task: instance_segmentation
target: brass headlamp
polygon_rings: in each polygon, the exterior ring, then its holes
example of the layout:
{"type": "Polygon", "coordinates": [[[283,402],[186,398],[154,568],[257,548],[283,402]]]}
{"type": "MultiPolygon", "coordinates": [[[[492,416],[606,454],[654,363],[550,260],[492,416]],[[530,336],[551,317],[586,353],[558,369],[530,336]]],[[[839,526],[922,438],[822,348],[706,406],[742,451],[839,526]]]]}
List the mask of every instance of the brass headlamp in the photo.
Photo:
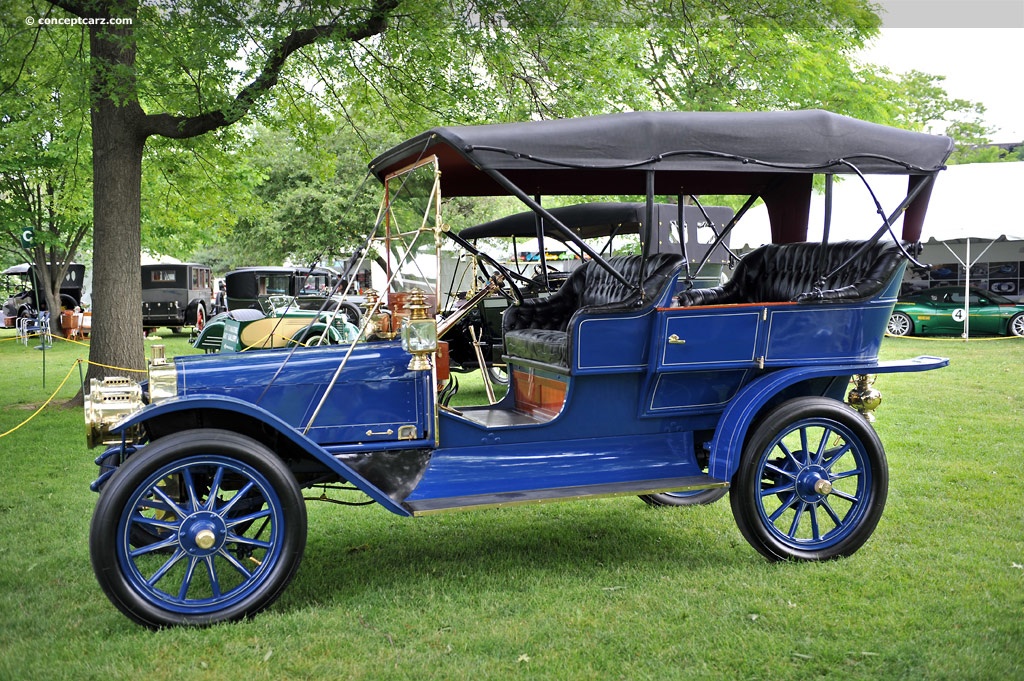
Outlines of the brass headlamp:
{"type": "Polygon", "coordinates": [[[420,290],[415,290],[410,293],[408,307],[409,315],[405,320],[401,329],[402,348],[413,355],[408,367],[409,370],[428,370],[432,367],[428,358],[437,348],[437,326],[435,320],[426,315],[428,308],[424,294],[420,290]]]}
{"type": "MultiPolygon", "coordinates": [[[[125,418],[143,407],[141,386],[136,382],[126,377],[106,377],[101,380],[94,378],[90,380],[90,391],[84,398],[87,445],[91,448],[103,444],[115,444],[121,441],[121,436],[112,434],[110,429],[125,418]]],[[[133,439],[129,432],[128,439],[133,439]]]]}

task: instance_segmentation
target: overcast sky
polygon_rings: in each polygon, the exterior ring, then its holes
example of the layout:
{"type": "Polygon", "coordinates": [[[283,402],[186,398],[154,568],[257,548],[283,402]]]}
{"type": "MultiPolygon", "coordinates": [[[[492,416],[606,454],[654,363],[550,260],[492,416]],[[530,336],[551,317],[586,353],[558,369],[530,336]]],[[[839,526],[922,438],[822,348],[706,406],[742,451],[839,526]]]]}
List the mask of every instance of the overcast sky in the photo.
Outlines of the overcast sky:
{"type": "Polygon", "coordinates": [[[996,142],[1024,142],[1024,11],[1024,0],[876,0],[880,6],[884,26],[882,34],[862,56],[863,61],[887,66],[899,74],[913,69],[946,77],[944,87],[951,96],[985,104],[987,124],[999,129],[991,138],[996,142]]]}

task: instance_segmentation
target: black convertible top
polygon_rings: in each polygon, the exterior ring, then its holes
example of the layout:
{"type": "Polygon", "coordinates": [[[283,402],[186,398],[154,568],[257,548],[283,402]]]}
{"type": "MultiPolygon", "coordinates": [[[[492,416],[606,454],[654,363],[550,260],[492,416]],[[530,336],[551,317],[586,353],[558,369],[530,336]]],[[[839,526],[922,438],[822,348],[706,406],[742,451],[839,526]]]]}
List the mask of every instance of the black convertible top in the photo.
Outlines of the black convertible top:
{"type": "Polygon", "coordinates": [[[484,171],[499,171],[525,191],[546,194],[571,194],[590,186],[589,193],[644,194],[644,170],[654,169],[658,176],[677,176],[658,181],[678,192],[680,174],[693,173],[738,176],[685,183],[687,191],[698,193],[724,192],[721,187],[703,188],[723,181],[739,194],[759,185],[758,175],[784,173],[849,173],[854,171],[839,160],[849,161],[865,174],[929,175],[941,170],[953,147],[952,139],[879,125],[820,110],[760,112],[630,112],[578,118],[471,126],[436,127],[405,142],[377,157],[369,166],[379,180],[429,154],[437,154],[441,162],[443,196],[506,194],[484,171]],[[585,175],[584,184],[573,180],[585,175]]]}
{"type": "MultiPolygon", "coordinates": [[[[380,180],[433,154],[438,157],[442,196],[492,196],[514,194],[535,210],[529,197],[543,195],[673,195],[741,194],[763,198],[771,217],[773,242],[780,243],[805,240],[813,174],[830,173],[896,174],[909,176],[908,191],[918,190],[905,208],[903,238],[908,241],[919,241],[933,176],[941,170],[954,145],[950,138],[898,129],[819,110],[759,112],[631,112],[579,118],[468,126],[435,127],[385,152],[371,162],[370,171],[380,180]]],[[[872,233],[878,225],[868,225],[865,232],[872,233]]]]}
{"type": "MultiPolygon", "coordinates": [[[[679,206],[672,204],[654,203],[652,213],[653,224],[650,230],[643,229],[647,207],[645,203],[609,202],[591,202],[547,209],[549,213],[580,239],[606,238],[614,235],[639,234],[644,241],[646,253],[666,252],[681,253],[678,228],[679,206]]],[[[537,215],[531,211],[525,211],[466,228],[459,233],[462,238],[469,240],[488,238],[513,237],[533,238],[537,236],[537,215]]],[[[735,214],[730,207],[710,206],[701,211],[697,206],[684,206],[688,254],[690,258],[700,258],[708,249],[708,242],[701,242],[698,237],[698,227],[707,225],[705,216],[711,220],[716,230],[720,231],[735,214]]],[[[550,224],[544,233],[556,239],[565,239],[550,224]]],[[[726,234],[722,242],[727,249],[730,239],[726,234]]]]}
{"type": "MultiPolygon", "coordinates": [[[[581,238],[592,238],[606,236],[616,231],[623,233],[635,233],[643,222],[647,206],[642,203],[620,203],[602,202],[578,204],[548,209],[550,213],[581,238]]],[[[537,232],[537,215],[531,211],[525,211],[469,227],[459,232],[463,238],[470,239],[505,237],[535,237],[537,232]]],[[[668,206],[671,212],[670,220],[675,218],[677,206],[668,206]]],[[[656,211],[664,205],[656,204],[656,211]]]]}

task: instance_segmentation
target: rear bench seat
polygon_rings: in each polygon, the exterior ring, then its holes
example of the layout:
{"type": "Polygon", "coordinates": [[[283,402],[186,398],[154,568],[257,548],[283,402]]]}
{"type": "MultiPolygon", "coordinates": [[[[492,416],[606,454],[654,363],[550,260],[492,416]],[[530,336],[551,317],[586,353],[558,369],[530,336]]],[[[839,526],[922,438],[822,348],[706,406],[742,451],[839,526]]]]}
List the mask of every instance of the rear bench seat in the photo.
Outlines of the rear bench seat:
{"type": "MultiPolygon", "coordinates": [[[[503,316],[505,355],[568,368],[569,364],[568,330],[572,317],[578,313],[592,314],[630,311],[652,305],[669,281],[674,279],[683,262],[682,255],[662,253],[649,257],[646,267],[647,274],[642,293],[621,283],[596,262],[591,261],[576,269],[557,291],[547,298],[526,300],[521,305],[508,307],[503,316]]],[[[635,285],[640,278],[641,256],[613,256],[607,262],[628,281],[635,285]]]]}
{"type": "Polygon", "coordinates": [[[827,279],[819,290],[814,289],[820,277],[834,271],[868,242],[862,241],[846,241],[828,244],[810,243],[769,244],[750,252],[738,265],[731,279],[723,285],[706,289],[692,289],[679,293],[678,305],[685,306],[764,303],[773,302],[857,301],[869,299],[880,292],[900,266],[903,255],[898,245],[890,241],[874,243],[853,261],[827,279]]]}

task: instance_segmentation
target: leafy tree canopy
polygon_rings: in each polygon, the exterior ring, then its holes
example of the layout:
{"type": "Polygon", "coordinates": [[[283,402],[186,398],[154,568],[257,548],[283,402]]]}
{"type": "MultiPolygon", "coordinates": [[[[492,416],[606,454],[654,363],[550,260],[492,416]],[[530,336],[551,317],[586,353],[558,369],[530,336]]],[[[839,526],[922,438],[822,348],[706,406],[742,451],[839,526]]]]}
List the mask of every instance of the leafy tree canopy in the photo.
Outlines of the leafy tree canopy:
{"type": "Polygon", "coordinates": [[[342,169],[379,151],[390,135],[404,136],[433,124],[517,120],[647,108],[730,109],[822,107],[880,122],[918,128],[950,110],[971,123],[972,108],[938,96],[924,83],[854,63],[852,55],[877,31],[879,21],[869,0],[686,0],[521,0],[515,4],[488,0],[307,0],[239,3],[235,0],[14,0],[5,20],[0,99],[4,111],[19,83],[52,79],[52,92],[88,92],[93,153],[94,305],[93,360],[120,366],[141,365],[141,290],[131,277],[143,238],[158,250],[188,249],[217,235],[229,244],[244,230],[224,233],[220,225],[237,215],[261,243],[276,224],[295,228],[272,248],[293,254],[329,247],[321,226],[347,218],[339,198],[355,179],[342,169]],[[285,149],[261,148],[253,130],[234,126],[242,120],[289,132],[285,149]],[[51,58],[39,47],[58,32],[81,45],[51,58]],[[296,168],[307,160],[313,165],[303,182],[285,181],[275,167],[296,168]],[[86,26],[57,26],[38,20],[81,18],[86,26]],[[269,166],[252,163],[257,156],[270,160],[269,166]],[[354,134],[336,136],[344,126],[354,134]]]}
{"type": "MultiPolygon", "coordinates": [[[[84,69],[82,32],[34,33],[25,29],[24,17],[9,13],[0,18],[0,49],[7,58],[34,52],[36,59],[6,58],[0,61],[0,231],[0,251],[4,265],[31,262],[50,285],[42,292],[47,310],[59,310],[59,288],[65,274],[91,224],[91,152],[87,94],[82,79],[69,78],[63,68],[84,69]],[[24,241],[24,234],[31,234],[31,242],[24,241]]],[[[59,317],[52,315],[54,325],[59,327],[59,317]]]]}

